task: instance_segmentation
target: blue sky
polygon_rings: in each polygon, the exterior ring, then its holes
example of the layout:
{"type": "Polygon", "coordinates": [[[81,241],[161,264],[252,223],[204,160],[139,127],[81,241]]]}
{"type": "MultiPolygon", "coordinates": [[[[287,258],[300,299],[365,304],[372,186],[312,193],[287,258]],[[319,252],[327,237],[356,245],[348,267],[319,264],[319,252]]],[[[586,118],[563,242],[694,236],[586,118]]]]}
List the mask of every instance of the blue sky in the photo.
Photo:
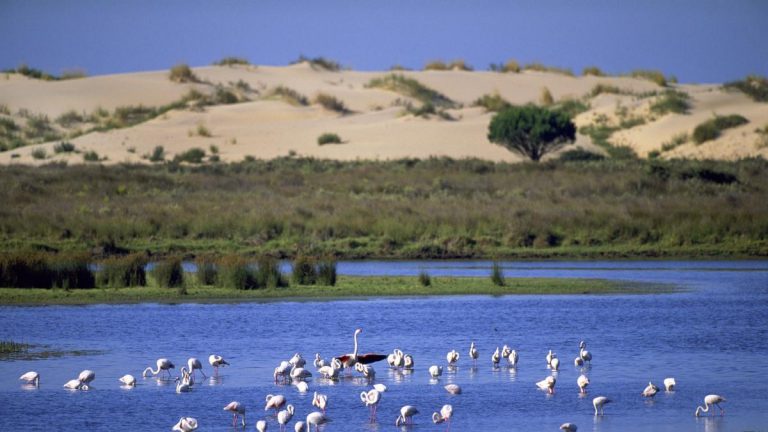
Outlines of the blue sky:
{"type": "Polygon", "coordinates": [[[0,0],[0,68],[11,68],[23,63],[58,74],[67,69],[83,69],[92,75],[168,68],[182,61],[194,66],[208,64],[227,55],[242,56],[257,64],[285,65],[300,55],[325,56],[358,70],[383,70],[396,63],[419,69],[429,60],[462,58],[478,69],[486,69],[489,63],[513,58],[524,64],[535,61],[580,71],[584,66],[595,65],[612,74],[639,68],[659,69],[686,82],[721,82],[740,78],[750,73],[768,75],[768,1],[752,0],[717,1],[697,0],[598,1],[580,0],[509,1],[489,0],[461,1],[442,0],[322,1],[70,0],[0,0]]]}

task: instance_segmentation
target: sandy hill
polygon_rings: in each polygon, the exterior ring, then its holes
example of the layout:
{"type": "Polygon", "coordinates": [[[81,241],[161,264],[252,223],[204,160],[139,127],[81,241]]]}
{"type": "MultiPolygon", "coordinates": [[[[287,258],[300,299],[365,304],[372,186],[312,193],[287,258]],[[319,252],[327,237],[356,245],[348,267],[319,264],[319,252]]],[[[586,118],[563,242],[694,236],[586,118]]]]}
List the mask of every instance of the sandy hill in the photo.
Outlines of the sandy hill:
{"type": "MultiPolygon", "coordinates": [[[[14,74],[0,74],[0,137],[10,144],[15,135],[37,144],[0,151],[0,163],[40,164],[64,159],[71,163],[83,163],[85,153],[93,152],[102,163],[150,163],[148,157],[158,145],[163,147],[166,159],[196,147],[224,161],[239,161],[246,157],[272,158],[291,154],[339,159],[389,159],[411,157],[449,156],[455,158],[474,157],[515,162],[522,158],[486,140],[487,126],[494,113],[472,104],[481,96],[496,94],[514,104],[538,103],[545,87],[557,102],[579,100],[589,108],[574,118],[578,126],[613,127],[608,144],[631,147],[642,158],[655,151],[660,157],[735,159],[759,155],[768,157],[765,135],[756,131],[768,125],[768,104],[754,102],[739,91],[727,91],[718,85],[679,85],[671,88],[687,95],[690,107],[687,113],[655,113],[650,107],[669,91],[648,80],[623,77],[574,77],[556,73],[527,71],[520,73],[457,71],[396,71],[451,99],[454,105],[437,106],[437,113],[419,116],[407,112],[407,106],[418,108],[423,102],[396,90],[368,86],[372,79],[386,76],[392,72],[331,71],[306,63],[283,67],[240,65],[193,68],[198,82],[173,82],[166,71],[100,76],[64,81],[41,81],[14,74]],[[750,122],[724,131],[719,138],[697,145],[690,138],[694,127],[716,115],[740,114],[750,122]],[[319,93],[336,97],[350,112],[341,113],[312,102],[319,93]],[[326,132],[340,135],[341,144],[318,145],[317,137],[326,132]],[[134,121],[137,106],[161,110],[134,121]],[[213,97],[218,91],[236,98],[238,103],[225,104],[213,97]],[[74,145],[75,152],[56,152],[55,148],[63,139],[74,145]],[[119,122],[115,112],[123,108],[119,122]],[[594,91],[599,84],[604,92],[594,91]]],[[[606,147],[596,146],[588,135],[579,134],[576,146],[603,153],[606,147]]]]}

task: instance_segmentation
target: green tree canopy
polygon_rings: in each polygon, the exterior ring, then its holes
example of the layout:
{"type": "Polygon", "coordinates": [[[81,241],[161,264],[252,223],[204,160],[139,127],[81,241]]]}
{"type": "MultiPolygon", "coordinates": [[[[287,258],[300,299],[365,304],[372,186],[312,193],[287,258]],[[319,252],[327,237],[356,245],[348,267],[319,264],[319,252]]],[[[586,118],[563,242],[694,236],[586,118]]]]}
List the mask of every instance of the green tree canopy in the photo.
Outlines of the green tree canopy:
{"type": "Polygon", "coordinates": [[[488,137],[490,141],[529,158],[534,161],[538,161],[546,154],[557,150],[575,140],[576,127],[566,114],[533,105],[528,105],[519,107],[512,107],[500,112],[494,116],[490,123],[488,137]]]}

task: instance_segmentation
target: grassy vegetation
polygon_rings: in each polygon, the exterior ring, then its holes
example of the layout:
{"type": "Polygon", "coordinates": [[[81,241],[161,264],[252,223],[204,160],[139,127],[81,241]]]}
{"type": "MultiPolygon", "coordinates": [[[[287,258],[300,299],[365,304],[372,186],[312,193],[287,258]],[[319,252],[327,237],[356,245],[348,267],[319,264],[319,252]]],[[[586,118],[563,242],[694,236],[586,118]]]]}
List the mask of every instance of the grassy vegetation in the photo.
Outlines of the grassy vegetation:
{"type": "Polygon", "coordinates": [[[507,72],[512,73],[517,73],[521,72],[521,68],[518,62],[513,59],[506,61],[508,62],[495,64],[493,63],[489,65],[489,70],[496,72],[507,73],[507,72]]]}
{"type": "Polygon", "coordinates": [[[174,162],[184,162],[194,164],[201,164],[206,154],[205,150],[197,147],[193,147],[181,153],[177,154],[174,158],[174,162]]]}
{"type": "Polygon", "coordinates": [[[734,162],[672,161],[652,164],[644,160],[556,161],[533,165],[445,159],[339,162],[289,157],[280,159],[208,166],[190,166],[172,162],[148,166],[45,166],[33,169],[17,166],[0,166],[0,250],[38,249],[81,250],[112,242],[131,251],[149,251],[162,255],[193,255],[239,253],[288,257],[303,249],[315,256],[366,258],[578,257],[585,258],[695,256],[768,256],[768,201],[768,163],[760,158],[734,162]],[[732,176],[738,181],[721,183],[713,172],[732,176]]]}
{"type": "Polygon", "coordinates": [[[497,112],[510,107],[513,106],[497,92],[491,94],[486,94],[474,101],[472,105],[475,106],[479,106],[484,108],[486,112],[497,112]]]}
{"type": "Polygon", "coordinates": [[[687,93],[675,90],[671,90],[665,92],[652,103],[650,107],[651,111],[656,114],[663,115],[669,113],[684,114],[688,113],[690,106],[689,101],[690,97],[687,93]]]}
{"type": "Polygon", "coordinates": [[[698,125],[694,130],[692,137],[694,142],[698,145],[711,140],[718,138],[723,130],[740,126],[749,123],[748,119],[738,114],[733,114],[724,116],[717,115],[713,118],[706,121],[698,125]]]}
{"type": "Polygon", "coordinates": [[[302,95],[295,90],[284,86],[279,86],[272,89],[266,94],[266,98],[273,98],[280,99],[292,105],[297,106],[305,106],[309,105],[309,101],[306,96],[302,95]]]}
{"type": "Polygon", "coordinates": [[[322,133],[317,139],[318,145],[337,144],[341,144],[342,141],[339,135],[335,133],[322,133]]]}
{"type": "Polygon", "coordinates": [[[12,354],[16,354],[28,352],[31,345],[8,340],[2,340],[0,343],[0,356],[12,354]]]}
{"type": "Polygon", "coordinates": [[[578,129],[579,134],[590,136],[594,144],[597,145],[606,151],[609,157],[620,160],[627,160],[636,159],[637,157],[636,153],[630,147],[620,146],[615,146],[608,141],[608,140],[613,133],[621,129],[621,127],[615,126],[610,126],[603,124],[590,124],[592,125],[583,126],[578,129]]]}
{"type": "Polygon", "coordinates": [[[250,65],[250,63],[247,59],[240,57],[233,56],[229,56],[223,58],[220,60],[213,63],[213,65],[222,66],[245,65],[250,65]]]}
{"type": "Polygon", "coordinates": [[[322,69],[328,71],[337,71],[341,70],[341,66],[338,62],[321,56],[312,58],[307,57],[301,54],[298,59],[290,63],[295,64],[305,62],[309,63],[313,68],[318,69],[322,69]]]}
{"type": "Polygon", "coordinates": [[[546,107],[550,106],[554,104],[554,99],[550,91],[547,87],[542,87],[540,92],[539,103],[541,105],[546,107]]]}
{"type": "Polygon", "coordinates": [[[200,82],[200,79],[195,75],[191,69],[187,64],[182,63],[174,66],[170,69],[169,76],[169,80],[180,83],[193,83],[200,82]]]}
{"type": "Polygon", "coordinates": [[[351,112],[345,105],[342,101],[331,95],[320,92],[315,97],[314,102],[320,105],[325,109],[339,113],[343,115],[348,114],[351,112]]]}
{"type": "Polygon", "coordinates": [[[569,68],[564,68],[552,66],[547,66],[541,63],[537,62],[526,64],[523,68],[523,70],[528,70],[542,72],[554,73],[573,77],[574,75],[573,71],[569,68]]]}
{"type": "Polygon", "coordinates": [[[728,89],[735,89],[741,91],[746,94],[755,101],[760,102],[768,102],[768,78],[756,75],[750,75],[741,80],[730,82],[725,84],[724,87],[728,89]]]}
{"type": "Polygon", "coordinates": [[[667,78],[661,71],[655,70],[638,69],[631,72],[629,74],[630,77],[645,79],[653,82],[662,87],[666,87],[670,82],[676,82],[676,80],[671,77],[667,78]]]}
{"type": "Polygon", "coordinates": [[[425,104],[429,103],[437,107],[444,108],[452,108],[456,106],[455,102],[446,96],[424,85],[415,79],[409,78],[401,74],[392,73],[381,77],[372,79],[366,86],[370,88],[380,88],[386,90],[393,91],[415,99],[425,104]]]}
{"type": "MultiPolygon", "coordinates": [[[[429,285],[422,285],[417,277],[363,277],[339,276],[336,285],[302,285],[250,290],[239,290],[198,285],[193,283],[186,286],[186,293],[155,286],[132,288],[111,288],[88,290],[76,290],[18,289],[0,288],[0,305],[57,304],[135,303],[142,302],[225,302],[258,301],[297,298],[329,299],[359,297],[387,296],[466,295],[495,295],[540,294],[552,295],[567,294],[639,294],[669,292],[669,287],[621,283],[596,279],[524,278],[507,278],[503,286],[494,285],[489,278],[467,278],[443,277],[432,279],[429,285]]],[[[193,277],[184,279],[192,282],[193,277]]]]}
{"type": "Polygon", "coordinates": [[[582,73],[583,76],[592,76],[601,77],[605,76],[605,74],[599,67],[595,66],[591,66],[583,68],[582,73]]]}
{"type": "Polygon", "coordinates": [[[448,63],[446,63],[440,60],[436,60],[428,62],[423,69],[424,71],[433,70],[445,71],[454,70],[471,71],[474,69],[462,59],[458,59],[448,63]]]}
{"type": "Polygon", "coordinates": [[[768,147],[768,123],[761,128],[756,129],[755,132],[756,132],[758,136],[757,145],[758,148],[763,148],[768,147]]]}
{"type": "Polygon", "coordinates": [[[684,132],[679,134],[674,135],[669,141],[662,144],[661,148],[661,152],[665,152],[670,151],[688,142],[690,138],[688,134],[684,132]]]}
{"type": "Polygon", "coordinates": [[[33,68],[25,64],[21,64],[21,65],[14,69],[6,69],[2,71],[5,73],[15,73],[23,75],[33,79],[37,79],[49,81],[58,80],[59,78],[52,74],[43,71],[39,69],[33,68]]]}

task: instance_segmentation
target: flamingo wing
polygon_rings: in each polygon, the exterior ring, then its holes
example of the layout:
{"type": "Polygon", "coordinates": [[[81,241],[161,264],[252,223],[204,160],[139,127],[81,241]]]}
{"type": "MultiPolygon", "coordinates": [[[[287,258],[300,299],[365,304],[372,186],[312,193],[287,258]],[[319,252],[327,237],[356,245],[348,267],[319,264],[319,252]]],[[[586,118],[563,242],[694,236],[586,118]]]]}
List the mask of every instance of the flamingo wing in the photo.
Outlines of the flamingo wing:
{"type": "Polygon", "coordinates": [[[364,364],[369,364],[377,362],[386,359],[388,355],[381,354],[371,353],[362,354],[358,355],[357,362],[364,364]]]}

